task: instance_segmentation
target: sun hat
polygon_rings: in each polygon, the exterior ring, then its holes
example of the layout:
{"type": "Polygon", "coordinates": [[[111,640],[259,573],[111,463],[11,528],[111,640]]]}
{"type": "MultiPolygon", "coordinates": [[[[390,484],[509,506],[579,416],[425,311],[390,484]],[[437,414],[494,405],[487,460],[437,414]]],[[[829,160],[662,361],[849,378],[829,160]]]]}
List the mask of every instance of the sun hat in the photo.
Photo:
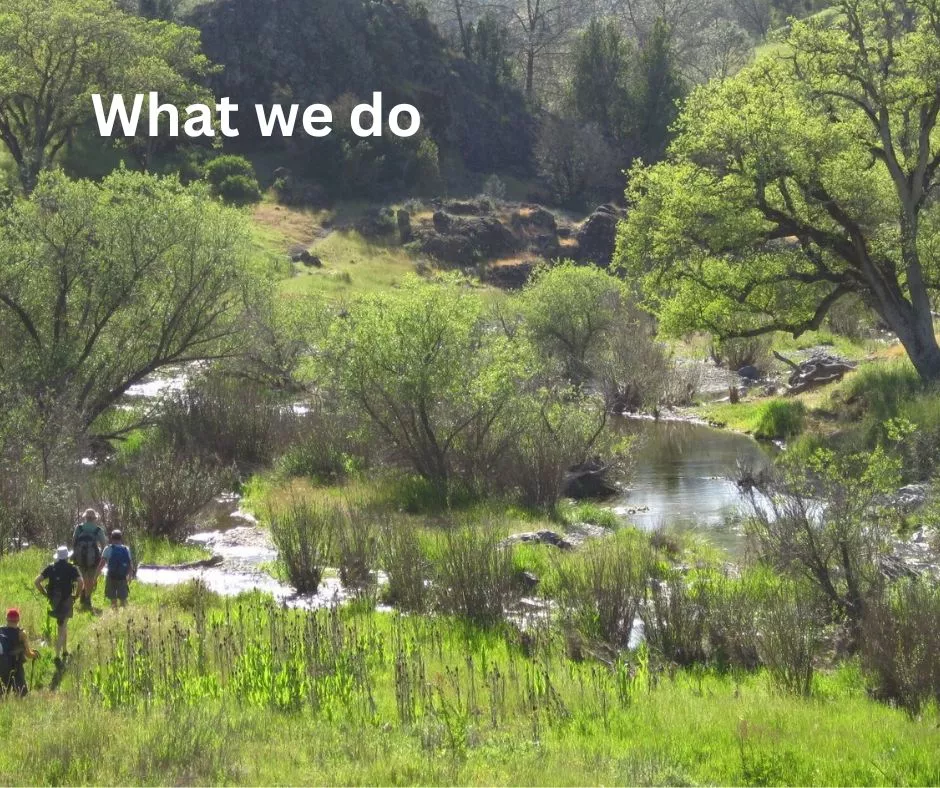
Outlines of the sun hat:
{"type": "Polygon", "coordinates": [[[89,508],[84,512],[83,517],[86,521],[91,522],[97,521],[98,517],[98,513],[93,509],[89,508]]]}
{"type": "Polygon", "coordinates": [[[67,560],[69,557],[69,548],[63,545],[57,548],[54,554],[54,560],[67,560]]]}

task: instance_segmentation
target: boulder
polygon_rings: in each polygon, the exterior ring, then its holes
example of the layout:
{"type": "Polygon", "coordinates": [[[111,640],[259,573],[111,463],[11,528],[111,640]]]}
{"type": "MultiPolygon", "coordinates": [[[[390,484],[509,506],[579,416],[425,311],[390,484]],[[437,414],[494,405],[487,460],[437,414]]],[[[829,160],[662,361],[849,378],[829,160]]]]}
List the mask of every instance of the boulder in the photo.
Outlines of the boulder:
{"type": "Polygon", "coordinates": [[[759,370],[752,365],[746,365],[737,370],[739,376],[750,381],[758,381],[761,376],[759,370]]]}
{"type": "Polygon", "coordinates": [[[504,289],[519,289],[524,286],[529,279],[536,264],[534,260],[495,265],[488,267],[483,276],[484,281],[504,289]]]}
{"type": "Polygon", "coordinates": [[[593,263],[604,268],[610,265],[613,257],[616,241],[617,226],[622,214],[615,208],[608,205],[601,205],[585,221],[577,234],[578,247],[577,260],[582,263],[593,263]]]}
{"type": "Polygon", "coordinates": [[[464,219],[458,219],[438,210],[433,216],[434,231],[424,233],[421,239],[421,251],[446,263],[463,266],[471,265],[481,261],[495,259],[516,253],[520,249],[520,244],[511,231],[498,220],[491,217],[483,217],[464,219]]]}
{"type": "Polygon", "coordinates": [[[829,383],[841,380],[845,373],[855,368],[855,364],[846,360],[823,353],[817,353],[807,360],[800,363],[796,363],[774,350],[774,356],[789,366],[792,371],[788,379],[787,394],[798,394],[829,383]]]}
{"type": "Polygon", "coordinates": [[[303,249],[292,252],[291,256],[292,263],[300,263],[308,267],[322,268],[323,264],[321,260],[318,256],[314,255],[307,249],[303,249]]]}
{"type": "Polygon", "coordinates": [[[456,200],[447,202],[443,207],[449,214],[464,216],[470,216],[483,215],[488,212],[485,206],[478,202],[470,201],[461,201],[456,200]]]}
{"type": "Polygon", "coordinates": [[[523,209],[512,214],[510,222],[513,227],[522,230],[531,230],[549,232],[554,235],[558,230],[556,218],[552,213],[539,206],[523,207],[523,209]]]}
{"type": "Polygon", "coordinates": [[[565,550],[573,549],[573,544],[563,536],[551,530],[541,530],[539,531],[525,532],[513,534],[502,540],[499,544],[504,547],[522,543],[531,544],[541,544],[553,546],[565,550]]]}
{"type": "Polygon", "coordinates": [[[434,229],[437,233],[446,234],[450,232],[453,222],[452,217],[443,211],[439,210],[433,213],[432,220],[434,229]]]}

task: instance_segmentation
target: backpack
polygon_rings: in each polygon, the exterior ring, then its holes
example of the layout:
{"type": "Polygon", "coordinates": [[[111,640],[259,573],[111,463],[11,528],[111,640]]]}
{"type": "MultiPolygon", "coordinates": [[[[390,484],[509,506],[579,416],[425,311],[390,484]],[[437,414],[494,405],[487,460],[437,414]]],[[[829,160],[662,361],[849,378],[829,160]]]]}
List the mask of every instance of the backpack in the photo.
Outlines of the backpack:
{"type": "Polygon", "coordinates": [[[109,578],[126,579],[129,573],[131,563],[130,552],[126,546],[118,544],[111,544],[108,561],[107,568],[109,578]]]}
{"type": "Polygon", "coordinates": [[[9,678],[20,665],[23,660],[23,655],[15,653],[21,645],[19,629],[11,627],[1,627],[0,632],[0,682],[9,678]]]}
{"type": "Polygon", "coordinates": [[[65,560],[60,560],[53,563],[51,571],[49,575],[48,594],[49,598],[54,601],[59,600],[71,595],[73,590],[73,585],[75,581],[74,568],[65,560]]]}
{"type": "Polygon", "coordinates": [[[90,569],[97,565],[100,558],[100,550],[97,539],[97,532],[99,527],[95,526],[91,529],[87,528],[85,524],[81,524],[75,540],[73,558],[74,562],[80,567],[86,569],[90,569]]]}

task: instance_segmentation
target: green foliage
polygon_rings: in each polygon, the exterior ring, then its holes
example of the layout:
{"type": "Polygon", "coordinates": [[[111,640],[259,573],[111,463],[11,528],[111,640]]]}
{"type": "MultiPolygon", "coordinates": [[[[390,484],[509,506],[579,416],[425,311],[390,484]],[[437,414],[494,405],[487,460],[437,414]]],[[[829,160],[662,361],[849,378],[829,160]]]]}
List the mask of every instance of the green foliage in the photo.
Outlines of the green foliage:
{"type": "Polygon", "coordinates": [[[623,649],[628,646],[635,621],[646,592],[647,582],[652,566],[652,556],[648,541],[635,531],[625,530],[606,540],[586,545],[570,560],[559,562],[557,569],[557,595],[573,624],[586,637],[600,640],[617,649],[623,649]]]}
{"type": "MultiPolygon", "coordinates": [[[[161,22],[151,22],[123,12],[110,0],[4,0],[0,5],[0,138],[16,161],[22,187],[28,192],[37,185],[39,174],[50,165],[71,137],[93,114],[91,95],[99,92],[107,110],[111,93],[129,96],[158,90],[162,100],[183,105],[204,99],[204,90],[195,84],[209,72],[209,63],[199,51],[199,36],[195,30],[161,22]]],[[[144,162],[155,141],[141,137],[137,150],[144,162]]],[[[147,126],[146,111],[142,112],[142,123],[147,126]]]]}
{"type": "Polygon", "coordinates": [[[784,37],[792,58],[765,58],[733,78],[696,88],[686,104],[666,163],[631,173],[628,197],[634,207],[619,234],[618,261],[631,277],[642,282],[648,303],[660,315],[665,331],[707,330],[722,337],[780,330],[797,335],[820,326],[830,308],[842,297],[854,293],[871,305],[898,335],[923,379],[940,377],[940,357],[929,307],[936,266],[937,207],[923,197],[937,185],[935,113],[930,110],[938,94],[936,52],[940,50],[934,4],[885,10],[876,0],[844,1],[832,25],[818,19],[795,23],[784,37]]]}
{"type": "Polygon", "coordinates": [[[900,485],[902,462],[881,446],[871,452],[849,455],[838,455],[828,449],[818,449],[808,456],[784,454],[779,461],[778,472],[769,478],[758,479],[748,490],[753,514],[747,524],[748,533],[753,537],[764,559],[782,571],[809,583],[832,610],[836,619],[845,621],[849,626],[850,647],[858,647],[861,625],[868,602],[878,592],[882,581],[879,560],[886,548],[887,539],[899,522],[898,511],[886,502],[900,485]],[[819,500],[827,502],[820,508],[819,500]]]}
{"type": "Polygon", "coordinates": [[[95,429],[95,422],[111,410],[129,387],[160,368],[237,352],[242,337],[244,305],[261,294],[244,260],[247,238],[243,216],[213,202],[203,187],[182,188],[176,180],[120,171],[98,184],[70,181],[59,174],[44,176],[29,199],[17,201],[0,227],[0,254],[6,262],[0,277],[0,368],[14,398],[33,411],[49,446],[95,429]]]}
{"type": "Polygon", "coordinates": [[[932,700],[940,706],[940,631],[935,623],[940,619],[940,590],[928,579],[921,577],[914,579],[905,579],[887,590],[869,607],[864,628],[865,636],[862,642],[862,664],[868,673],[875,692],[880,699],[895,701],[913,715],[917,715],[932,700]]]}
{"type": "Polygon", "coordinates": [[[512,554],[499,544],[500,533],[489,522],[482,525],[469,525],[448,530],[438,541],[434,563],[434,604],[436,609],[443,613],[456,616],[481,626],[492,626],[503,620],[505,610],[514,597],[512,554]]]}
{"type": "Polygon", "coordinates": [[[301,594],[313,594],[317,592],[343,520],[343,515],[339,507],[326,503],[295,499],[288,502],[286,506],[268,511],[266,519],[270,527],[272,537],[287,571],[291,585],[301,594]]]}
{"type": "Polygon", "coordinates": [[[431,285],[412,278],[396,293],[365,297],[354,305],[347,320],[338,322],[331,333],[327,362],[332,367],[339,390],[367,416],[378,437],[388,442],[410,463],[416,472],[436,486],[442,496],[462,486],[476,490],[485,472],[506,448],[506,431],[513,429],[508,419],[519,385],[532,375],[531,354],[524,343],[488,329],[481,300],[453,279],[431,285]]]}
{"type": "Polygon", "coordinates": [[[803,430],[806,413],[806,406],[799,400],[771,400],[760,407],[757,423],[754,432],[755,437],[765,439],[786,439],[796,436],[803,430]]]}
{"type": "Polygon", "coordinates": [[[213,193],[221,198],[227,203],[238,206],[244,206],[259,202],[262,196],[253,165],[242,156],[230,155],[223,155],[209,161],[205,168],[205,176],[211,186],[213,193]]]}
{"type": "Polygon", "coordinates": [[[593,379],[601,385],[608,406],[620,410],[657,406],[665,389],[667,367],[665,355],[652,336],[652,331],[633,304],[626,286],[620,279],[595,266],[580,266],[566,260],[554,266],[537,269],[517,299],[518,308],[537,347],[548,363],[556,365],[563,376],[577,386],[593,379]]]}

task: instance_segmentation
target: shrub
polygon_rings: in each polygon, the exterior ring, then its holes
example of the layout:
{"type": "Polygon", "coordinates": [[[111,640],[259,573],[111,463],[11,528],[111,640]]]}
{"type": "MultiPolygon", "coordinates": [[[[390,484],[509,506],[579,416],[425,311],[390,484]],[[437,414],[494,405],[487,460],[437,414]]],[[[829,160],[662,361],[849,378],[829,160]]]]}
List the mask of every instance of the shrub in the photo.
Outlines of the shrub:
{"type": "Polygon", "coordinates": [[[880,589],[882,578],[878,565],[888,537],[898,520],[897,509],[885,504],[885,499],[896,491],[900,478],[900,462],[879,448],[870,453],[842,456],[820,449],[807,456],[784,455],[775,473],[756,476],[747,491],[752,516],[745,526],[766,562],[785,574],[808,581],[850,628],[850,646],[856,646],[866,603],[880,589]]]}
{"type": "Polygon", "coordinates": [[[755,670],[760,664],[757,646],[758,624],[762,604],[766,598],[766,590],[761,577],[749,573],[740,578],[730,578],[716,575],[706,580],[701,590],[705,599],[706,638],[708,643],[709,661],[721,670],[755,670]]]}
{"type": "Polygon", "coordinates": [[[268,519],[273,539],[288,573],[289,580],[299,594],[316,594],[329,559],[336,535],[342,526],[342,515],[336,507],[317,502],[293,500],[283,510],[269,510],[268,519]]]}
{"type": "Polygon", "coordinates": [[[334,482],[345,478],[370,463],[370,447],[367,441],[360,437],[355,419],[344,412],[327,412],[317,405],[312,407],[299,421],[297,429],[298,434],[278,459],[277,466],[279,473],[286,477],[307,477],[325,482],[334,482]]]}
{"type": "Polygon", "coordinates": [[[626,648],[643,598],[652,564],[652,555],[645,540],[627,530],[612,538],[587,545],[581,552],[558,564],[558,589],[559,601],[566,609],[574,624],[585,636],[599,639],[615,648],[626,648]]]}
{"type": "Polygon", "coordinates": [[[854,412],[862,413],[879,425],[898,416],[904,403],[923,392],[924,386],[913,365],[907,359],[886,364],[864,365],[848,378],[843,387],[843,395],[846,405],[851,406],[854,412]]]}
{"type": "Polygon", "coordinates": [[[236,175],[227,178],[220,184],[217,190],[218,195],[227,203],[238,206],[245,206],[260,202],[262,195],[257,181],[245,175],[236,175]]]}
{"type": "Polygon", "coordinates": [[[715,363],[733,371],[740,369],[745,366],[753,366],[763,373],[770,367],[770,339],[767,335],[757,337],[732,337],[718,340],[712,344],[711,355],[715,363]]]}
{"type": "Polygon", "coordinates": [[[503,619],[505,607],[514,599],[513,564],[511,551],[502,547],[492,527],[467,525],[447,532],[439,541],[434,563],[435,577],[435,607],[442,613],[458,616],[479,625],[490,627],[503,619]]]}
{"type": "Polygon", "coordinates": [[[171,397],[163,406],[159,418],[159,426],[163,435],[181,453],[221,465],[255,466],[268,464],[281,446],[285,444],[293,431],[299,428],[301,419],[290,410],[282,407],[268,390],[253,382],[211,374],[191,381],[183,391],[171,397]]]}
{"type": "Polygon", "coordinates": [[[706,627],[706,610],[698,593],[689,589],[681,577],[673,577],[664,582],[654,582],[648,604],[641,611],[646,641],[651,652],[662,661],[680,666],[686,666],[705,662],[707,658],[705,647],[706,627]]]}
{"type": "Polygon", "coordinates": [[[940,589],[925,578],[902,580],[870,605],[865,618],[861,649],[862,663],[870,679],[874,693],[879,699],[894,701],[914,716],[932,699],[940,704],[940,589]]]}
{"type": "Polygon", "coordinates": [[[214,194],[220,197],[225,201],[237,205],[246,205],[258,202],[261,198],[261,194],[254,168],[250,162],[243,157],[234,155],[222,155],[209,162],[205,168],[205,176],[214,194]]]}
{"type": "Polygon", "coordinates": [[[768,597],[762,613],[757,644],[761,662],[766,666],[775,685],[786,692],[806,696],[811,695],[814,666],[821,644],[822,627],[819,606],[807,590],[796,584],[783,584],[768,597]]]}
{"type": "Polygon", "coordinates": [[[482,193],[486,196],[494,200],[505,200],[507,193],[507,188],[505,182],[496,174],[490,174],[484,181],[482,189],[482,193]]]}
{"type": "Polygon", "coordinates": [[[514,437],[507,436],[507,450],[500,466],[502,470],[492,482],[493,487],[513,493],[524,506],[551,511],[555,509],[563,493],[566,474],[570,467],[587,459],[593,450],[604,450],[597,445],[605,437],[606,411],[602,400],[568,391],[545,392],[518,401],[512,426],[514,437]]]}
{"type": "Polygon", "coordinates": [[[381,511],[360,505],[346,505],[342,509],[342,516],[337,534],[339,575],[344,587],[362,594],[375,588],[375,577],[374,570],[378,562],[379,548],[379,534],[381,526],[381,511]]]}
{"type": "Polygon", "coordinates": [[[773,400],[761,406],[758,416],[758,420],[754,432],[755,437],[763,439],[785,439],[799,434],[803,429],[806,413],[805,405],[801,401],[779,400],[773,400]]]}
{"type": "Polygon", "coordinates": [[[387,579],[384,594],[385,602],[403,611],[419,613],[426,611],[429,603],[430,591],[428,581],[431,575],[431,566],[416,528],[409,520],[403,518],[399,520],[387,520],[383,523],[382,536],[382,560],[387,579]]]}
{"type": "Polygon", "coordinates": [[[176,539],[184,537],[193,525],[193,517],[232,481],[228,473],[198,458],[184,456],[165,443],[152,441],[133,454],[122,458],[98,475],[94,484],[96,495],[106,528],[118,528],[132,533],[138,531],[149,536],[176,539]]]}

